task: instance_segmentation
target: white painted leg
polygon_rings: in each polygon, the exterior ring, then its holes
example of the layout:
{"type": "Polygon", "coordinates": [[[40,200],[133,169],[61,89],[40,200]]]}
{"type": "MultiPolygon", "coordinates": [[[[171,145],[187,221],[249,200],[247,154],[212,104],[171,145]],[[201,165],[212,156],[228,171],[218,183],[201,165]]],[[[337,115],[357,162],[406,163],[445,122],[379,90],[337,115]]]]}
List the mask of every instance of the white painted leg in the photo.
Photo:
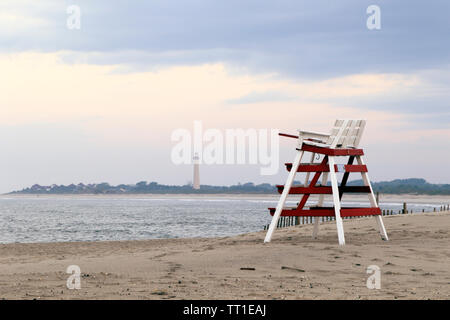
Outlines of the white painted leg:
{"type": "Polygon", "coordinates": [[[382,240],[388,241],[389,240],[387,234],[383,221],[381,215],[376,215],[374,217],[377,223],[382,240]]]}
{"type": "MultiPolygon", "coordinates": [[[[313,232],[313,236],[312,234],[313,239],[316,239],[318,234],[320,222],[320,217],[315,217],[315,222],[313,232]]],[[[328,178],[328,172],[323,172],[322,174],[322,178],[321,185],[324,186],[327,184],[328,178]]],[[[319,196],[318,205],[319,207],[323,206],[324,198],[324,194],[320,194],[319,196]]]]}
{"type": "MultiPolygon", "coordinates": [[[[361,174],[365,186],[369,186],[371,191],[368,196],[372,207],[378,207],[378,202],[377,204],[376,198],[373,192],[368,174],[367,172],[362,172],[361,174]]],[[[380,233],[383,240],[388,241],[388,237],[381,215],[376,215],[374,217],[377,223],[379,230],[380,233]]],[[[356,156],[357,163],[360,165],[364,165],[365,164],[362,158],[362,156],[356,156]]]]}
{"type": "Polygon", "coordinates": [[[341,209],[340,205],[339,192],[336,174],[334,165],[335,165],[334,157],[329,156],[329,159],[330,177],[332,188],[334,206],[336,223],[338,235],[339,244],[341,245],[345,245],[345,239],[344,235],[343,222],[340,213],[340,209],[341,209]]]}
{"type": "Polygon", "coordinates": [[[277,205],[276,210],[274,214],[268,231],[265,238],[264,242],[270,242],[283,208],[285,204],[288,195],[296,174],[301,160],[304,153],[304,151],[298,151],[298,152],[292,166],[291,171],[290,171],[285,185],[279,201],[277,205]]]}

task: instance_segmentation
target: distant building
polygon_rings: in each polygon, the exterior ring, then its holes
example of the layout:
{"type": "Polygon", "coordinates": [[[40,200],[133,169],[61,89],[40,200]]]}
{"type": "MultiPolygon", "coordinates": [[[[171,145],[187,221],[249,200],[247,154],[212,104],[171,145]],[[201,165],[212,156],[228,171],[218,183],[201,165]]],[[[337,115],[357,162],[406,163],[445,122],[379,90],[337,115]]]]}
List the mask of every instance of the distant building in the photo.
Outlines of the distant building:
{"type": "Polygon", "coordinates": [[[200,183],[199,164],[199,157],[197,153],[195,153],[193,160],[194,165],[193,182],[193,189],[200,189],[200,183]]]}

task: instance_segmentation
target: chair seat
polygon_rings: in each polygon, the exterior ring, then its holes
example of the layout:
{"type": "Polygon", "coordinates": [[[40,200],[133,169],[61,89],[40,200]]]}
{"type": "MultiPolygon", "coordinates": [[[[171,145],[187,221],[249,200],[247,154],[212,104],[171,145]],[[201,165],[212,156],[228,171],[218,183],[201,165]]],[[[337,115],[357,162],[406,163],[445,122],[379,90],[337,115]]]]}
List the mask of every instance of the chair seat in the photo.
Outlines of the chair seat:
{"type": "Polygon", "coordinates": [[[324,148],[330,148],[330,145],[325,143],[326,142],[321,142],[309,140],[305,140],[304,139],[303,144],[313,145],[311,146],[316,146],[324,148]]]}
{"type": "Polygon", "coordinates": [[[364,155],[363,149],[349,148],[330,148],[328,144],[326,147],[325,147],[309,144],[308,144],[304,142],[303,143],[301,147],[296,149],[299,150],[310,152],[327,155],[330,156],[347,156],[364,155]]]}
{"type": "MultiPolygon", "coordinates": [[[[306,144],[323,148],[337,149],[341,149],[344,147],[340,144],[338,144],[335,148],[331,148],[331,145],[323,141],[322,141],[315,139],[307,139],[303,140],[303,143],[306,144]]],[[[356,149],[352,146],[349,146],[345,148],[354,149],[356,149]]]]}

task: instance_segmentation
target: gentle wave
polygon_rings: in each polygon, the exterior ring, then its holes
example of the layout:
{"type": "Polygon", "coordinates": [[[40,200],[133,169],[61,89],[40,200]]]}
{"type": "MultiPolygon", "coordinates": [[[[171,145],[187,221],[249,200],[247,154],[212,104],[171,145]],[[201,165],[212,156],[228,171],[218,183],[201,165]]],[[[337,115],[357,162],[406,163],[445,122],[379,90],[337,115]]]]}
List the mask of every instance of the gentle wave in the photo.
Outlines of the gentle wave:
{"type": "MultiPolygon", "coordinates": [[[[0,243],[23,242],[86,241],[115,240],[134,240],[139,239],[205,237],[230,236],[249,232],[260,231],[271,219],[267,209],[276,205],[278,198],[248,197],[241,196],[219,197],[179,197],[175,195],[164,197],[70,196],[0,197],[0,243]]],[[[418,212],[440,207],[431,203],[420,204],[408,204],[408,209],[418,212]]],[[[404,204],[394,201],[381,204],[381,209],[392,210],[397,213],[404,204]]],[[[367,205],[368,201],[345,201],[342,205],[361,206],[367,205]]],[[[287,205],[292,206],[299,202],[288,200],[287,205]]],[[[331,201],[324,204],[331,207],[331,201]]]]}

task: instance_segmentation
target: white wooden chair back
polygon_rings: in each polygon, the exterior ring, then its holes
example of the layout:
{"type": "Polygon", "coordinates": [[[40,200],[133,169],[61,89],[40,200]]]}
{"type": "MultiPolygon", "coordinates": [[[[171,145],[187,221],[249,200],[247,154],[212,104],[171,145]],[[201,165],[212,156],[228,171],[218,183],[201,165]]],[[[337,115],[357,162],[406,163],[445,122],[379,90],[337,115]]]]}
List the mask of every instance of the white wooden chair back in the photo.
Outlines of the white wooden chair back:
{"type": "Polygon", "coordinates": [[[336,121],[329,137],[326,143],[332,148],[355,148],[359,145],[365,125],[366,121],[364,120],[336,120],[336,121]]]}

